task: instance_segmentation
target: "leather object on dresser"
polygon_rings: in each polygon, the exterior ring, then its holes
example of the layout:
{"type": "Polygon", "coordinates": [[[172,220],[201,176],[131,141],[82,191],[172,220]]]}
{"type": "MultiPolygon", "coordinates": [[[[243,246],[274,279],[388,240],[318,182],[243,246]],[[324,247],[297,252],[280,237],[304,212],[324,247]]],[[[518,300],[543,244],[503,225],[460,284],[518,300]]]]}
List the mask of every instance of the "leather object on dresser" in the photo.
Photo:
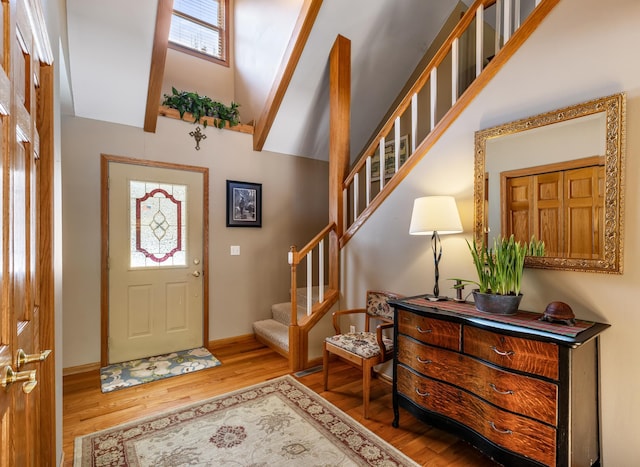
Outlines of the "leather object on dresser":
{"type": "Polygon", "coordinates": [[[541,314],[520,311],[514,316],[493,315],[477,311],[472,303],[444,302],[429,302],[422,295],[388,302],[395,308],[393,379],[394,426],[399,427],[399,407],[403,408],[422,421],[460,436],[501,464],[512,466],[591,466],[600,464],[598,370],[599,334],[610,325],[578,320],[576,326],[540,321],[541,314]]]}

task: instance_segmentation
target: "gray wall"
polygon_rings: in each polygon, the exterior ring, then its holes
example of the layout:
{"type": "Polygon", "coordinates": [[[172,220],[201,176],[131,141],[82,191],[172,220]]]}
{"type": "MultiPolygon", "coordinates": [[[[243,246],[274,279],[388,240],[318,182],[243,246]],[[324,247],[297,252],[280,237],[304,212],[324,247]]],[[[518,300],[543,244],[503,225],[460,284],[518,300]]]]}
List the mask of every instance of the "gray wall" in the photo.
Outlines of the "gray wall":
{"type": "Polygon", "coordinates": [[[289,271],[287,255],[290,245],[304,246],[328,221],[328,164],[321,161],[266,152],[253,152],[251,135],[208,127],[204,132],[207,136],[198,152],[194,149],[195,141],[187,134],[195,128],[192,124],[160,116],[156,134],[146,133],[137,128],[72,117],[63,118],[62,131],[63,260],[64,270],[63,296],[64,308],[63,368],[100,362],[100,153],[106,154],[208,167],[210,196],[209,214],[210,244],[210,270],[209,339],[214,340],[251,334],[253,321],[270,317],[270,304],[289,301],[289,271]],[[262,228],[226,228],[226,179],[262,183],[263,209],[262,228]],[[241,256],[230,256],[230,245],[240,245],[241,256]]]}

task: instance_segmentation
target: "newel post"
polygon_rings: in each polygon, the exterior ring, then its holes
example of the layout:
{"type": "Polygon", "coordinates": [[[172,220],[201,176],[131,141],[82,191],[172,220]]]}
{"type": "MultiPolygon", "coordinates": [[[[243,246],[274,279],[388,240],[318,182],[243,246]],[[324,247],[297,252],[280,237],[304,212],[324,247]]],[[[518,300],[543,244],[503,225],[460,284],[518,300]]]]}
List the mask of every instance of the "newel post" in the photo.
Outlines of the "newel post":
{"type": "Polygon", "coordinates": [[[290,324],[288,329],[289,333],[289,365],[291,371],[297,371],[301,369],[299,359],[300,350],[300,330],[297,321],[297,265],[299,261],[298,254],[295,246],[291,246],[288,255],[288,260],[291,270],[291,288],[290,292],[291,300],[291,315],[290,324]]]}
{"type": "Polygon", "coordinates": [[[338,34],[330,54],[330,91],[330,130],[329,153],[329,222],[334,222],[337,228],[329,234],[329,276],[328,285],[330,289],[339,289],[339,238],[344,234],[344,216],[343,189],[344,181],[348,173],[350,158],[350,107],[351,85],[351,44],[350,40],[338,34]]]}

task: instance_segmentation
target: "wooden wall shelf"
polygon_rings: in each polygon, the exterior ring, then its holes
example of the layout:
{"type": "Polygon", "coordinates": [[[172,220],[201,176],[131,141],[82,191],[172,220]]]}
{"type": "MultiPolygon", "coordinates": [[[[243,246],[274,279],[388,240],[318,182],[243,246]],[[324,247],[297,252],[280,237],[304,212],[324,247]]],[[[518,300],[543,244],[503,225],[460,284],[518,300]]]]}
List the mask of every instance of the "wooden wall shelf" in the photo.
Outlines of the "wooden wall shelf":
{"type": "MultiPolygon", "coordinates": [[[[240,124],[232,127],[226,126],[225,125],[224,129],[248,134],[253,135],[254,131],[254,126],[247,124],[240,124]]],[[[180,115],[178,110],[174,109],[164,106],[159,106],[159,115],[180,120],[180,115]]],[[[207,120],[207,125],[213,127],[215,119],[211,117],[204,117],[199,121],[202,123],[207,120]]],[[[183,120],[188,123],[192,124],[194,117],[189,113],[185,113],[183,120]]]]}

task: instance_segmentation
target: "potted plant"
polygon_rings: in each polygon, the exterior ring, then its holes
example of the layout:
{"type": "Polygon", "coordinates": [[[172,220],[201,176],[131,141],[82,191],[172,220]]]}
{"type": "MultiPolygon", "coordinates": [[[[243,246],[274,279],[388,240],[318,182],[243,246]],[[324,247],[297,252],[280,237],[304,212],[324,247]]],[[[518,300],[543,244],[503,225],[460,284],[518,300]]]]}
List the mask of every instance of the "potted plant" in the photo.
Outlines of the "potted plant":
{"type": "MultiPolygon", "coordinates": [[[[210,117],[214,118],[214,125],[218,128],[224,128],[226,123],[231,127],[238,125],[240,123],[239,110],[238,111],[239,104],[232,102],[229,107],[206,96],[200,96],[197,92],[179,91],[174,87],[172,87],[172,95],[165,94],[162,105],[178,110],[182,120],[185,113],[191,114],[194,119],[194,123],[198,123],[202,117],[210,117]]],[[[208,123],[206,119],[202,122],[206,129],[208,123]]]]}
{"type": "Polygon", "coordinates": [[[512,234],[509,238],[495,238],[493,248],[489,248],[482,242],[479,246],[474,238],[473,244],[467,243],[473,259],[478,276],[478,281],[462,279],[453,279],[458,282],[453,288],[460,288],[469,283],[479,286],[473,291],[475,307],[480,311],[503,314],[515,313],[518,309],[522,296],[520,291],[524,267],[525,255],[544,256],[544,243],[532,237],[531,242],[527,243],[517,242],[512,234]]]}

